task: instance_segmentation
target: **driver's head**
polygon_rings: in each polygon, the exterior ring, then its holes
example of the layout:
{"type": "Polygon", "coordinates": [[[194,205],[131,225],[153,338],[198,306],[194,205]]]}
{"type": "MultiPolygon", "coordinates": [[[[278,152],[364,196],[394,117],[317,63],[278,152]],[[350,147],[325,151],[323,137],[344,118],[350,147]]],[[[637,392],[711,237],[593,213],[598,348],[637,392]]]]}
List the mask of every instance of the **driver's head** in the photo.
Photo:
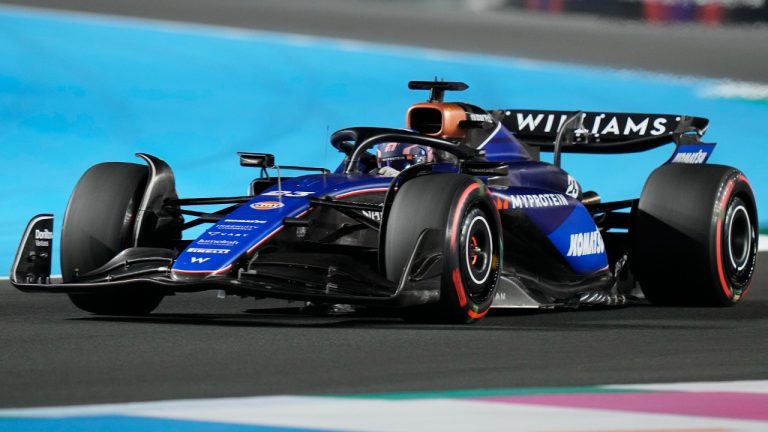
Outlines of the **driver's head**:
{"type": "Polygon", "coordinates": [[[432,149],[428,147],[411,144],[401,143],[384,143],[378,145],[376,150],[377,162],[379,168],[388,167],[401,171],[410,166],[434,161],[434,157],[432,149]]]}

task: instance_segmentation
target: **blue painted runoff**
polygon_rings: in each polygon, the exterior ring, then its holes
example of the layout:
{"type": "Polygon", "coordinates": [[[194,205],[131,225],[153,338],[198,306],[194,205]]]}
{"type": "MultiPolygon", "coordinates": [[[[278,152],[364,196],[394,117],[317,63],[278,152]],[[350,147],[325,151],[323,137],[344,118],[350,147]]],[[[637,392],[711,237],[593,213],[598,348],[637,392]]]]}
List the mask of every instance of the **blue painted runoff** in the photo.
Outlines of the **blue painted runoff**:
{"type": "MultiPolygon", "coordinates": [[[[763,221],[768,221],[768,197],[764,125],[768,123],[768,102],[704,96],[717,81],[479,55],[210,27],[38,11],[0,6],[0,141],[2,160],[0,175],[0,275],[7,273],[26,222],[37,213],[54,212],[58,234],[68,198],[80,175],[91,165],[105,161],[141,162],[132,155],[143,151],[165,159],[175,170],[179,194],[185,197],[243,195],[255,171],[239,167],[236,151],[275,152],[280,163],[335,166],[341,158],[326,142],[330,133],[342,127],[368,125],[402,127],[408,105],[424,100],[426,94],[407,90],[407,80],[440,78],[468,82],[470,90],[450,97],[488,108],[524,108],[689,114],[711,118],[708,140],[719,142],[710,162],[738,166],[752,180],[763,221]]],[[[641,154],[610,156],[565,155],[563,164],[586,188],[598,191],[607,200],[637,197],[648,174],[670,156],[672,147],[641,154]]]]}
{"type": "Polygon", "coordinates": [[[259,425],[253,425],[169,419],[145,417],[123,416],[95,416],[51,418],[6,418],[0,417],[0,431],[17,432],[89,432],[98,431],[121,432],[280,432],[301,432],[326,431],[326,429],[312,429],[259,425]]]}

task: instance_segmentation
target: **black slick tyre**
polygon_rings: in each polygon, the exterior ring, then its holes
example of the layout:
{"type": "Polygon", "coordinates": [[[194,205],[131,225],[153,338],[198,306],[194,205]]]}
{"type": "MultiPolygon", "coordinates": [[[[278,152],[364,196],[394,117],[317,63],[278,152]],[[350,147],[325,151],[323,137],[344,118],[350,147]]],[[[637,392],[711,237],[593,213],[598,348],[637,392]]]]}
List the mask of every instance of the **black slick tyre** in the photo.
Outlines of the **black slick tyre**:
{"type": "Polygon", "coordinates": [[[741,300],[749,289],[757,260],[757,216],[755,202],[751,186],[743,174],[735,168],[719,165],[668,164],[655,170],[646,183],[638,205],[633,236],[634,242],[631,259],[633,272],[650,303],[661,305],[704,306],[730,306],[741,300]]]}
{"type": "Polygon", "coordinates": [[[487,189],[483,184],[469,176],[461,174],[434,174],[415,178],[405,183],[398,191],[386,220],[385,245],[384,250],[387,279],[398,281],[420,235],[424,229],[433,228],[446,231],[443,247],[443,265],[440,298],[438,303],[409,309],[405,314],[407,320],[423,322],[468,323],[483,317],[490,309],[499,279],[502,248],[500,218],[487,189]]]}
{"type": "MultiPolygon", "coordinates": [[[[70,198],[63,222],[61,242],[61,264],[63,283],[77,282],[79,277],[101,266],[125,249],[132,246],[132,235],[136,217],[148,178],[148,168],[142,165],[127,163],[102,163],[91,167],[79,180],[70,198]]],[[[157,307],[163,298],[161,294],[133,290],[90,294],[69,294],[74,305],[83,310],[97,314],[141,315],[149,313],[157,307]]]]}

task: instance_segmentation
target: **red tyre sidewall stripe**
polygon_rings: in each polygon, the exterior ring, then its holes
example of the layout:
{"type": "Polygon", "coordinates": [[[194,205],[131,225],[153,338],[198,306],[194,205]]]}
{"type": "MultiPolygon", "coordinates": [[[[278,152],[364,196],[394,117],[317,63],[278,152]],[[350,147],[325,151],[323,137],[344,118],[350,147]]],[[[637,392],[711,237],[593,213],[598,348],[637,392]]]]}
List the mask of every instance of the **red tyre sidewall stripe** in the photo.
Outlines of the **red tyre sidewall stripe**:
{"type": "Polygon", "coordinates": [[[737,178],[748,186],[750,190],[752,189],[751,184],[748,180],[744,175],[745,174],[739,174],[737,178]]]}
{"type": "Polygon", "coordinates": [[[726,208],[731,196],[731,194],[736,184],[737,179],[743,178],[743,176],[739,176],[739,177],[730,181],[727,186],[719,204],[720,212],[716,227],[716,265],[721,287],[727,298],[732,299],[734,294],[733,291],[728,284],[725,277],[725,273],[722,255],[723,246],[722,245],[722,234],[723,226],[726,215],[726,208]]]}
{"type": "Polygon", "coordinates": [[[451,229],[451,244],[450,246],[453,252],[457,252],[458,254],[458,249],[457,245],[458,241],[458,227],[461,217],[463,213],[463,206],[468,196],[471,192],[479,187],[479,183],[474,183],[463,191],[459,199],[455,208],[456,212],[453,219],[451,229]]]}
{"type": "MultiPolygon", "coordinates": [[[[459,257],[458,244],[458,238],[460,234],[458,229],[461,218],[464,212],[464,205],[470,193],[481,186],[477,183],[473,183],[464,190],[460,196],[455,207],[455,212],[451,227],[451,237],[450,246],[452,253],[456,253],[459,257]]],[[[452,271],[452,279],[459,303],[462,308],[466,307],[468,303],[464,287],[459,268],[454,268],[452,271]]]]}
{"type": "Polygon", "coordinates": [[[461,307],[466,307],[467,303],[466,295],[464,291],[464,288],[459,269],[455,267],[452,273],[452,278],[456,292],[457,292],[458,300],[461,307]]]}
{"type": "Polygon", "coordinates": [[[490,306],[483,311],[478,313],[472,310],[468,310],[468,315],[470,318],[477,319],[484,317],[488,312],[490,310],[490,306]]]}

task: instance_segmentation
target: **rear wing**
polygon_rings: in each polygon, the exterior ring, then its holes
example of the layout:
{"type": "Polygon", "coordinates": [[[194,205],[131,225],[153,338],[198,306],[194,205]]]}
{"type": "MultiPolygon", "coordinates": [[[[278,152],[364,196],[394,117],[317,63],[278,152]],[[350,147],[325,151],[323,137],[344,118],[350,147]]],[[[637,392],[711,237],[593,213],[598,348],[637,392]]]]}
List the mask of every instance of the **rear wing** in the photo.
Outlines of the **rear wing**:
{"type": "Polygon", "coordinates": [[[498,120],[521,141],[546,152],[555,152],[557,139],[562,129],[568,129],[558,152],[611,154],[641,152],[674,142],[677,146],[699,144],[700,138],[706,131],[709,121],[705,118],[679,115],[556,111],[507,109],[494,111],[494,117],[498,120]]]}

